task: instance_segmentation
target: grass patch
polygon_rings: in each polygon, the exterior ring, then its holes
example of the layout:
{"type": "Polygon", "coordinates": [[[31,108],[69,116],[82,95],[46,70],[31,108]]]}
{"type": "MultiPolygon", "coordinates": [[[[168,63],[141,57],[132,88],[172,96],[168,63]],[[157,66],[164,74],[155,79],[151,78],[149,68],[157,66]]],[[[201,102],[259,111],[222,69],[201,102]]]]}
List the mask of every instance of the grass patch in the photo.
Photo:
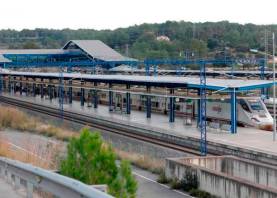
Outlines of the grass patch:
{"type": "Polygon", "coordinates": [[[63,146],[61,143],[57,142],[49,141],[45,140],[41,140],[35,143],[32,142],[31,145],[28,139],[29,138],[22,139],[21,144],[20,146],[12,144],[4,135],[0,135],[0,156],[1,156],[16,160],[26,163],[29,163],[35,166],[36,166],[47,169],[55,170],[58,168],[59,162],[59,154],[61,153],[63,146]],[[45,148],[44,148],[40,145],[44,145],[47,147],[45,148]],[[45,142],[40,142],[43,141],[45,142]]]}
{"type": "Polygon", "coordinates": [[[149,156],[131,152],[124,151],[114,148],[115,152],[120,160],[123,159],[125,159],[129,161],[136,166],[143,169],[151,171],[152,173],[159,174],[163,172],[164,172],[165,164],[164,160],[160,160],[158,159],[152,158],[149,156]]]}
{"type": "MultiPolygon", "coordinates": [[[[4,129],[8,128],[20,131],[34,133],[45,136],[49,137],[53,137],[59,140],[65,141],[69,141],[73,137],[78,137],[80,132],[69,130],[65,128],[58,127],[45,123],[37,118],[29,115],[27,113],[23,112],[18,109],[11,107],[0,106],[0,129],[4,129]]],[[[160,174],[164,172],[165,164],[164,160],[156,159],[146,155],[130,152],[125,151],[114,148],[114,150],[117,155],[118,159],[125,159],[129,161],[134,165],[141,168],[153,172],[151,173],[160,174]]],[[[6,156],[5,152],[3,155],[6,156]]]]}
{"type": "Polygon", "coordinates": [[[32,133],[36,133],[47,136],[48,137],[54,137],[60,140],[66,141],[70,139],[71,137],[75,137],[78,136],[78,133],[71,131],[67,129],[53,126],[42,122],[38,119],[31,117],[25,113],[15,108],[9,107],[0,106],[0,128],[3,129],[8,128],[21,131],[27,131],[32,133]]]}

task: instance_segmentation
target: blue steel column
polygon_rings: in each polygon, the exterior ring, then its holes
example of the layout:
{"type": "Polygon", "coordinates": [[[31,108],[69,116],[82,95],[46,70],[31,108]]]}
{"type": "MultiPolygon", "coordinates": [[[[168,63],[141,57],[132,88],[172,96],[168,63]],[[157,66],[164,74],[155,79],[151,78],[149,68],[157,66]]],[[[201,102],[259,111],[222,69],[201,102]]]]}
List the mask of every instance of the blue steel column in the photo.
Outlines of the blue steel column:
{"type": "MultiPolygon", "coordinates": [[[[109,91],[109,110],[110,112],[113,111],[113,94],[112,90],[110,90],[109,91]]],[[[109,86],[109,90],[110,89],[112,88],[112,84],[110,82],[109,86]]]]}
{"type": "Polygon", "coordinates": [[[22,90],[23,92],[22,88],[23,88],[22,75],[20,78],[20,82],[19,87],[20,95],[22,95],[22,90]]]}
{"type": "Polygon", "coordinates": [[[150,67],[149,63],[145,63],[145,70],[146,76],[150,76],[150,67]]]}
{"type": "Polygon", "coordinates": [[[72,80],[69,80],[69,91],[68,92],[69,104],[73,104],[72,103],[73,95],[72,97],[73,91],[72,84],[72,80]]]}
{"type": "Polygon", "coordinates": [[[44,89],[43,78],[41,78],[40,90],[41,94],[41,98],[45,97],[44,96],[44,89]]]}
{"type": "Polygon", "coordinates": [[[3,77],[1,73],[0,75],[0,95],[2,95],[3,87],[3,77]]]}
{"type": "Polygon", "coordinates": [[[233,89],[230,94],[231,94],[231,133],[237,133],[237,111],[236,104],[237,106],[236,102],[237,100],[236,95],[236,91],[237,90],[233,89]]]}
{"type": "Polygon", "coordinates": [[[35,98],[36,94],[36,85],[34,81],[35,81],[34,77],[32,80],[33,80],[32,89],[33,95],[35,98]]]}
{"type": "Polygon", "coordinates": [[[8,79],[8,90],[10,94],[11,92],[11,76],[9,76],[8,79]]]}
{"type": "MultiPolygon", "coordinates": [[[[151,97],[152,96],[148,95],[146,97],[146,108],[147,118],[151,118],[151,107],[152,109],[151,104],[151,97]]],[[[149,95],[151,91],[151,87],[149,86],[147,86],[147,92],[149,95]]]]}
{"type": "MultiPolygon", "coordinates": [[[[263,80],[264,80],[265,76],[265,68],[266,64],[265,66],[266,62],[265,60],[260,60],[260,79],[263,80]]],[[[265,88],[261,88],[261,95],[265,95],[265,88]]]]}
{"type": "Polygon", "coordinates": [[[206,63],[202,62],[200,64],[200,130],[201,134],[200,147],[201,154],[202,156],[206,156],[207,154],[207,143],[206,138],[207,140],[206,133],[206,69],[205,64],[206,63]]]}
{"type": "Polygon", "coordinates": [[[15,82],[16,78],[16,77],[13,76],[12,79],[12,92],[13,94],[16,93],[16,80],[15,82]]]}
{"type": "Polygon", "coordinates": [[[3,77],[3,82],[2,80],[3,84],[3,91],[6,91],[7,89],[7,84],[6,79],[7,78],[3,77]]]}
{"type": "Polygon", "coordinates": [[[50,86],[49,84],[49,96],[51,102],[53,98],[53,90],[52,81],[50,78],[49,82],[50,86]]]}
{"type": "Polygon", "coordinates": [[[154,67],[153,75],[156,76],[158,75],[157,67],[158,67],[156,64],[152,67],[154,67]]]}
{"type": "MultiPolygon", "coordinates": [[[[93,93],[95,94],[93,95],[94,101],[93,99],[94,104],[94,108],[98,108],[98,98],[97,91],[95,88],[93,93]]],[[[94,86],[96,89],[97,85],[97,82],[94,82],[94,86]]]]}
{"type": "Polygon", "coordinates": [[[127,91],[126,96],[126,113],[129,114],[131,113],[131,99],[129,89],[130,91],[130,86],[128,83],[126,86],[127,91]]]}
{"type": "Polygon", "coordinates": [[[60,115],[63,120],[63,105],[64,101],[62,100],[64,100],[64,96],[63,94],[64,90],[63,79],[63,73],[62,68],[59,74],[59,90],[58,88],[59,94],[59,103],[60,115]]]}
{"type": "MultiPolygon", "coordinates": [[[[82,87],[81,90],[81,100],[80,98],[81,102],[81,106],[84,106],[85,96],[85,89],[82,87]]],[[[84,81],[82,79],[81,83],[81,87],[82,86],[84,85],[84,81]]]]}
{"type": "Polygon", "coordinates": [[[197,128],[200,127],[200,112],[201,114],[200,109],[200,89],[198,89],[197,92],[199,99],[197,101],[197,128]]]}
{"type": "MultiPolygon", "coordinates": [[[[169,122],[174,122],[175,120],[175,98],[171,96],[170,98],[169,105],[170,110],[169,115],[169,122]]],[[[174,89],[170,89],[170,94],[173,95],[174,93],[174,89]]]]}

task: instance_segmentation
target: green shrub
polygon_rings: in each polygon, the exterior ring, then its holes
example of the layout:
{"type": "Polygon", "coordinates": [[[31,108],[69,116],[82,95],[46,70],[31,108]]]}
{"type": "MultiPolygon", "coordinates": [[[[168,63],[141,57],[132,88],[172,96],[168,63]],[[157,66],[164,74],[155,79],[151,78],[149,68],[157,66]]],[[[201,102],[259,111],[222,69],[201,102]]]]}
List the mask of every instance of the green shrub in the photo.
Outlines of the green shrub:
{"type": "Polygon", "coordinates": [[[159,175],[159,177],[157,181],[158,182],[162,184],[166,184],[170,182],[170,181],[166,176],[164,171],[162,171],[159,175]]]}
{"type": "Polygon", "coordinates": [[[182,185],[180,181],[176,178],[175,178],[171,180],[170,183],[170,187],[173,189],[181,189],[182,187],[182,185]]]}
{"type": "Polygon", "coordinates": [[[67,157],[61,162],[60,169],[61,174],[77,179],[87,184],[93,185],[94,184],[107,184],[109,193],[110,193],[114,196],[122,198],[131,198],[135,197],[136,192],[137,188],[137,183],[132,174],[129,162],[121,161],[120,167],[117,167],[116,162],[116,156],[110,145],[104,143],[99,133],[93,132],[86,128],[82,130],[79,138],[72,138],[69,143],[67,147],[67,157]]]}
{"type": "Polygon", "coordinates": [[[186,169],[185,173],[182,180],[181,181],[181,185],[183,190],[186,191],[190,191],[192,189],[198,189],[198,180],[197,175],[193,173],[191,169],[186,169]]]}
{"type": "Polygon", "coordinates": [[[191,189],[189,192],[190,195],[198,198],[216,198],[216,196],[214,196],[207,192],[197,189],[191,189]]]}

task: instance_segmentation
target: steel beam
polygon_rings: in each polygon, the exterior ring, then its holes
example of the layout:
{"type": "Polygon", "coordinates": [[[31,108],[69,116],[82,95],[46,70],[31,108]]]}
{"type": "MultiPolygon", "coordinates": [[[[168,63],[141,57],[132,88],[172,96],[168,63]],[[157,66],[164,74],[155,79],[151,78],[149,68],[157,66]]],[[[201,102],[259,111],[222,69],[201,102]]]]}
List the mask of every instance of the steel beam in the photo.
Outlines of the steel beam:
{"type": "Polygon", "coordinates": [[[233,134],[237,133],[237,109],[236,107],[237,105],[236,90],[234,89],[230,92],[231,96],[231,133],[233,133],[233,134]]]}
{"type": "MultiPolygon", "coordinates": [[[[175,99],[174,97],[170,97],[169,106],[169,122],[174,122],[175,120],[175,99]]],[[[173,95],[174,93],[174,89],[170,89],[170,94],[173,95]]]]}
{"type": "MultiPolygon", "coordinates": [[[[152,109],[151,104],[151,96],[147,95],[146,98],[146,114],[147,118],[151,118],[151,107],[152,109]]],[[[151,87],[149,86],[145,87],[147,88],[147,93],[150,93],[151,91],[151,87]]]]}
{"type": "Polygon", "coordinates": [[[130,92],[127,92],[130,90],[130,86],[128,83],[126,86],[127,91],[126,96],[126,113],[129,114],[131,113],[131,99],[130,92]]]}

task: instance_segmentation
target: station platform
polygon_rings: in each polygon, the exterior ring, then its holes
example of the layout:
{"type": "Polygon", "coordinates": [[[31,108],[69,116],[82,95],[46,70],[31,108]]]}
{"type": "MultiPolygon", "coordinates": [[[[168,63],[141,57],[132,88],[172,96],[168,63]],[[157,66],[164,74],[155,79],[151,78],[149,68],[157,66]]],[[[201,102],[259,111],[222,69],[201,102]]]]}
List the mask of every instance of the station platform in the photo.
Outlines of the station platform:
{"type": "MultiPolygon", "coordinates": [[[[150,118],[146,118],[146,112],[132,110],[130,115],[118,112],[109,112],[108,106],[98,105],[98,108],[88,107],[86,103],[82,108],[79,101],[73,101],[73,104],[64,104],[63,108],[66,110],[88,115],[92,117],[102,118],[114,122],[127,124],[131,126],[141,127],[146,129],[168,134],[175,135],[179,137],[187,137],[200,138],[200,133],[194,122],[191,126],[184,125],[184,119],[177,116],[174,123],[169,123],[168,116],[162,114],[152,113],[150,118]]],[[[277,158],[277,141],[273,142],[273,136],[272,132],[260,130],[261,129],[242,127],[238,127],[238,131],[236,135],[226,131],[219,131],[209,128],[207,131],[207,141],[214,143],[219,143],[227,146],[233,146],[239,149],[247,149],[256,152],[260,152],[274,156],[277,158]]],[[[22,100],[48,106],[59,108],[58,98],[50,100],[45,98],[41,99],[40,96],[35,97],[16,94],[12,94],[2,93],[3,96],[22,100]]]]}

